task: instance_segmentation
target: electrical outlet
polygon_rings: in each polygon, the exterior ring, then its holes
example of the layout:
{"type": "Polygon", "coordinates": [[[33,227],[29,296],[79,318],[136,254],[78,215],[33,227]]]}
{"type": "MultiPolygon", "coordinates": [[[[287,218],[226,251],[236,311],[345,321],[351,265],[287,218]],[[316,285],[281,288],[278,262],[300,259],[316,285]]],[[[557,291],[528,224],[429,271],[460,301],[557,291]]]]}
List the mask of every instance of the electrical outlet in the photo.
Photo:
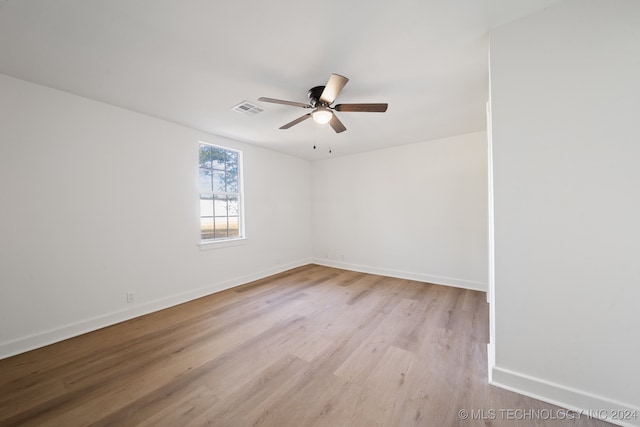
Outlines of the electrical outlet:
{"type": "Polygon", "coordinates": [[[131,303],[135,302],[135,292],[133,291],[129,291],[126,293],[126,297],[127,303],[131,303]]]}
{"type": "Polygon", "coordinates": [[[340,260],[343,261],[344,261],[344,255],[342,255],[344,254],[340,255],[340,260]]]}

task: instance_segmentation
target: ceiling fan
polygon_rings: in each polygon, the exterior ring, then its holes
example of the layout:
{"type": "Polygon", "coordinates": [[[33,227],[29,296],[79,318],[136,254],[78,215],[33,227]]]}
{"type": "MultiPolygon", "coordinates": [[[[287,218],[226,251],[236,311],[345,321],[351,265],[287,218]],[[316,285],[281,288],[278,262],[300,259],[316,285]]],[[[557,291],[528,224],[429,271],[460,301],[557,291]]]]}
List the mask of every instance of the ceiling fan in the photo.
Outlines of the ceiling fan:
{"type": "Polygon", "coordinates": [[[280,129],[287,129],[311,117],[318,123],[323,124],[329,123],[336,133],[344,132],[346,128],[340,120],[339,120],[333,111],[350,112],[386,112],[388,105],[387,103],[377,103],[339,104],[331,106],[349,79],[338,74],[331,74],[330,78],[325,86],[317,86],[312,88],[308,91],[309,103],[307,104],[264,97],[259,98],[260,101],[312,109],[314,110],[280,127],[280,129]]]}

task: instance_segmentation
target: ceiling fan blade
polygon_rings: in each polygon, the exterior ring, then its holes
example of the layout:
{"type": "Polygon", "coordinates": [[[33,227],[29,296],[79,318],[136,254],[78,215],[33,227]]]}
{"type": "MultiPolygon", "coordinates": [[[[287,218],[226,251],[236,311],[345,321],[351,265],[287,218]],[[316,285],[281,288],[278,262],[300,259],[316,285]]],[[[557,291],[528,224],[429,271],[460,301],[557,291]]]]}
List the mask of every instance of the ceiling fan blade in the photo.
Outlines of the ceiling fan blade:
{"type": "Polygon", "coordinates": [[[336,133],[340,133],[346,130],[346,128],[343,124],[337,117],[334,113],[329,123],[336,133]]]}
{"type": "Polygon", "coordinates": [[[311,117],[311,113],[308,113],[280,127],[280,129],[288,129],[293,126],[311,117]]]}
{"type": "Polygon", "coordinates": [[[388,103],[362,103],[358,104],[339,104],[334,107],[335,111],[352,112],[385,112],[388,107],[388,103]]]}
{"type": "Polygon", "coordinates": [[[349,80],[349,79],[343,76],[336,74],[331,74],[331,75],[320,97],[320,101],[330,104],[334,102],[338,95],[349,80]]]}
{"type": "Polygon", "coordinates": [[[305,108],[311,108],[311,105],[298,102],[289,101],[276,99],[265,97],[261,97],[257,99],[259,100],[259,101],[272,103],[281,104],[300,107],[305,108]]]}

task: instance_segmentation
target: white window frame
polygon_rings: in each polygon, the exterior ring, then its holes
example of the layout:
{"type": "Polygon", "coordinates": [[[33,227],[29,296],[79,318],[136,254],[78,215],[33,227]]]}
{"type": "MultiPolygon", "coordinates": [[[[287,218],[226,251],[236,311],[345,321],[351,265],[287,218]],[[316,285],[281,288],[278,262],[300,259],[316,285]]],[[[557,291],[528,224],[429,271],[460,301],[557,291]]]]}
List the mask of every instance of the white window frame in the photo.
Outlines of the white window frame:
{"type": "MultiPolygon", "coordinates": [[[[232,246],[242,244],[245,239],[244,202],[243,171],[243,155],[242,151],[228,147],[202,141],[198,141],[198,189],[200,233],[199,247],[204,248],[214,248],[232,246]],[[237,192],[205,190],[201,187],[201,170],[200,155],[202,146],[207,146],[227,152],[234,152],[237,156],[237,192]],[[202,219],[210,216],[203,216],[202,194],[212,195],[215,201],[215,196],[233,196],[237,197],[238,212],[237,216],[238,222],[238,235],[230,237],[220,237],[204,238],[203,234],[202,219]]],[[[215,225],[215,212],[214,210],[211,217],[215,225]]],[[[227,218],[231,217],[227,213],[227,218]]]]}

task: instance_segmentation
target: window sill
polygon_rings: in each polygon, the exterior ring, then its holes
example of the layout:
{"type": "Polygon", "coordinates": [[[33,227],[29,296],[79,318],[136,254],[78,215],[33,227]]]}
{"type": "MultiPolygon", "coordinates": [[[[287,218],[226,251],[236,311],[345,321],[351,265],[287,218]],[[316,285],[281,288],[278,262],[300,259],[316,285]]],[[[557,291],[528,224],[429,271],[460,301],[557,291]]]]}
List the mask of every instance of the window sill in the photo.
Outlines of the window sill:
{"type": "Polygon", "coordinates": [[[229,239],[223,240],[201,241],[198,245],[200,251],[205,251],[224,248],[245,245],[247,240],[248,239],[244,238],[229,239]]]}

